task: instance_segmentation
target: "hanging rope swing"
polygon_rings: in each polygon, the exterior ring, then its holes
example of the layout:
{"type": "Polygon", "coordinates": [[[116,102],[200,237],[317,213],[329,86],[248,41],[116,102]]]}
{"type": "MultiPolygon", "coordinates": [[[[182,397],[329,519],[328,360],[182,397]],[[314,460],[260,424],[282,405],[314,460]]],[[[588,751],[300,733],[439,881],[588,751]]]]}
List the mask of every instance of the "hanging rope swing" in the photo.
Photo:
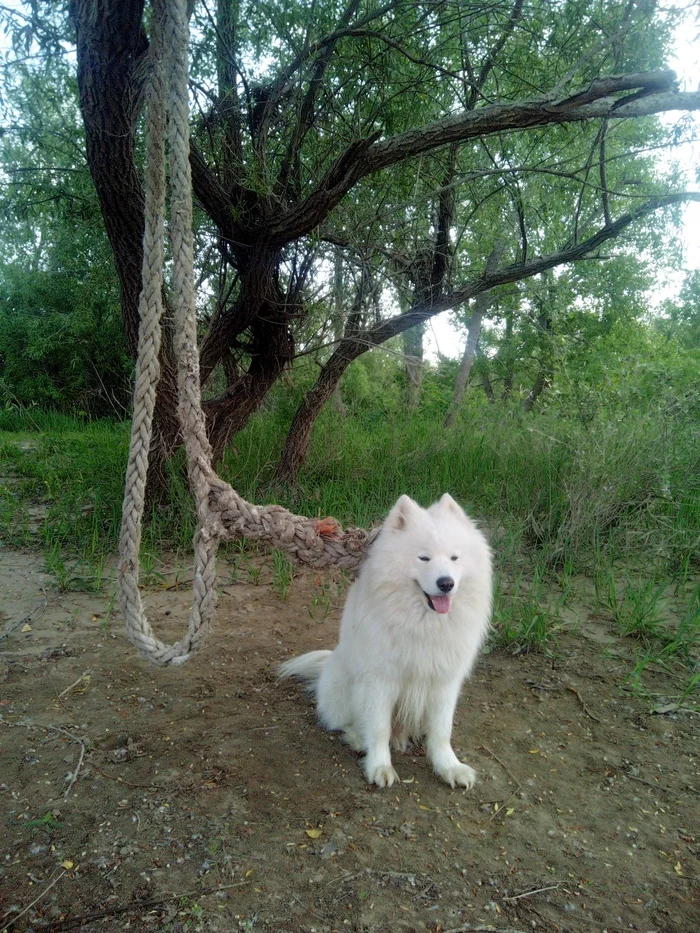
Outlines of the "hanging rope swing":
{"type": "Polygon", "coordinates": [[[189,162],[188,31],[186,0],[153,0],[151,49],[152,67],[148,99],[144,250],[139,310],[140,324],[133,407],[133,418],[119,546],[118,593],[129,639],[146,659],[161,665],[185,663],[204,642],[216,603],[216,554],[219,541],[243,536],[283,549],[299,561],[318,568],[332,565],[349,569],[358,566],[372,535],[363,529],[342,530],[334,519],[315,520],[293,514],[278,505],[257,507],[244,500],[214,472],[201,401],[194,292],[191,171],[189,162]],[[171,289],[177,363],[178,417],[186,450],[189,480],[196,504],[198,523],[194,541],[195,559],[192,607],[187,634],[173,646],[163,643],[155,635],[144,612],[139,589],[139,557],[154,406],[159,375],[164,257],[166,170],[166,124],[170,179],[170,235],[173,267],[171,289]]]}

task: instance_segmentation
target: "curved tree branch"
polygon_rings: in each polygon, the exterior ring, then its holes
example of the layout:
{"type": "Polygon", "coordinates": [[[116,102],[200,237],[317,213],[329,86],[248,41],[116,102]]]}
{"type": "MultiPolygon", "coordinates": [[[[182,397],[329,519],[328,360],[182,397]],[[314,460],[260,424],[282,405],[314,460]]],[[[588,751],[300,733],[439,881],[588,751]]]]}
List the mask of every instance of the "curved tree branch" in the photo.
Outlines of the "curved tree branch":
{"type": "Polygon", "coordinates": [[[282,245],[313,230],[360,179],[413,156],[451,144],[508,131],[597,119],[624,119],[674,110],[700,110],[700,92],[680,92],[675,89],[676,74],[671,70],[657,72],[612,76],[595,80],[580,93],[559,101],[546,94],[529,101],[494,104],[463,112],[405,132],[389,139],[379,141],[377,136],[355,142],[334,163],[312,193],[300,204],[270,222],[265,235],[271,243],[282,245]],[[635,89],[635,94],[620,98],[611,95],[635,89]]]}
{"type": "Polygon", "coordinates": [[[700,193],[690,192],[653,198],[599,230],[583,242],[566,247],[556,253],[497,269],[489,269],[489,262],[482,275],[441,297],[418,302],[407,312],[384,321],[372,328],[343,338],[322,368],[314,386],[305,394],[292,422],[275,475],[275,482],[294,484],[307,452],[313,425],[324,404],[331,396],[348,366],[365,352],[445,311],[449,310],[498,286],[526,279],[563,264],[586,259],[605,242],[616,237],[631,224],[663,207],[689,200],[700,201],[700,193]]]}

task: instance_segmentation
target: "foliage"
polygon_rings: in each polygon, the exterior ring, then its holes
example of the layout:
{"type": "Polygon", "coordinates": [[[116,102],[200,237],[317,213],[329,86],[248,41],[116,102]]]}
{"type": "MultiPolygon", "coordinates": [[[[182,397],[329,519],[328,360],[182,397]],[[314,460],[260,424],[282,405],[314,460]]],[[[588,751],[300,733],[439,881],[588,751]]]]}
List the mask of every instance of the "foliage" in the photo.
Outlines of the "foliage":
{"type": "Polygon", "coordinates": [[[79,413],[123,415],[128,411],[130,364],[125,352],[117,296],[112,282],[108,283],[104,293],[95,293],[95,275],[82,282],[68,271],[35,270],[29,273],[15,266],[5,268],[0,283],[0,402],[24,405],[34,405],[79,413]]]}
{"type": "Polygon", "coordinates": [[[19,66],[3,88],[2,102],[7,128],[0,138],[0,165],[7,182],[0,195],[0,206],[5,222],[0,249],[0,403],[41,406],[94,415],[123,415],[128,405],[131,364],[126,355],[120,312],[118,286],[95,195],[84,160],[83,137],[75,95],[75,79],[64,60],[49,58],[39,67],[19,66]]]}

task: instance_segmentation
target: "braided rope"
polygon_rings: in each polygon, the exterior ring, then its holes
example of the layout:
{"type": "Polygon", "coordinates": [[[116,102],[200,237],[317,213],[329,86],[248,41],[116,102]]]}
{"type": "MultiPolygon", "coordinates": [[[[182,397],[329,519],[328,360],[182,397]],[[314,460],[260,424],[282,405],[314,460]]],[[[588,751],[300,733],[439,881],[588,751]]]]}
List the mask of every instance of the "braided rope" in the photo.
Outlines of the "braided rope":
{"type": "Polygon", "coordinates": [[[188,36],[186,0],[152,0],[152,70],[148,100],[145,220],[142,289],[139,305],[140,324],[133,406],[134,410],[120,534],[118,591],[128,638],[145,658],[159,665],[182,664],[203,644],[216,604],[216,553],[219,540],[246,536],[268,545],[281,547],[298,560],[314,567],[357,567],[375,533],[356,528],[343,531],[334,519],[315,520],[293,514],[277,505],[257,507],[245,501],[214,472],[201,402],[194,294],[191,173],[189,161],[188,36]],[[161,334],[165,208],[165,147],[166,121],[170,172],[170,235],[173,257],[172,300],[174,312],[178,391],[178,416],[187,454],[189,480],[195,498],[199,525],[194,539],[195,563],[192,609],[186,636],[172,646],[157,639],[145,615],[139,590],[139,557],[148,463],[159,366],[161,334]]]}

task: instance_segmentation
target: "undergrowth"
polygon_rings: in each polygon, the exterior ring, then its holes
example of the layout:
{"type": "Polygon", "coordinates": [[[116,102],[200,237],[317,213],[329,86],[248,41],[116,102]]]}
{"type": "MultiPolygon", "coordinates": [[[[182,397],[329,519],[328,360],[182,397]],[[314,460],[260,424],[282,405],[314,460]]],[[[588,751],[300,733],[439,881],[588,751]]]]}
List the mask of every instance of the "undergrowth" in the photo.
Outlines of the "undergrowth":
{"type": "MultiPolygon", "coordinates": [[[[484,525],[494,549],[499,573],[494,607],[494,640],[516,652],[554,645],[573,576],[587,575],[595,580],[595,609],[608,617],[621,635],[634,638],[644,656],[682,659],[692,667],[700,639],[697,588],[693,591],[700,555],[700,479],[698,433],[692,419],[680,424],[660,409],[583,426],[550,411],[533,420],[515,409],[476,406],[449,431],[430,410],[412,414],[351,411],[345,422],[326,410],[316,425],[308,458],[295,489],[273,488],[271,481],[290,415],[290,404],[275,396],[268,411],[253,418],[229,449],[219,471],[248,500],[279,503],[308,515],[333,515],[344,524],[367,526],[379,521],[403,491],[426,505],[448,490],[484,525]],[[691,592],[690,603],[672,610],[681,595],[691,592]]],[[[0,411],[0,536],[8,545],[43,546],[47,565],[61,587],[99,590],[106,578],[106,560],[116,551],[129,432],[125,423],[86,420],[43,412],[0,411]],[[37,533],[28,519],[28,509],[43,510],[37,533]]],[[[154,575],[157,556],[166,550],[188,555],[196,525],[181,454],[170,465],[168,501],[146,517],[143,539],[144,576],[154,575]]],[[[282,551],[268,556],[274,585],[284,600],[293,578],[293,568],[282,551]]]]}

